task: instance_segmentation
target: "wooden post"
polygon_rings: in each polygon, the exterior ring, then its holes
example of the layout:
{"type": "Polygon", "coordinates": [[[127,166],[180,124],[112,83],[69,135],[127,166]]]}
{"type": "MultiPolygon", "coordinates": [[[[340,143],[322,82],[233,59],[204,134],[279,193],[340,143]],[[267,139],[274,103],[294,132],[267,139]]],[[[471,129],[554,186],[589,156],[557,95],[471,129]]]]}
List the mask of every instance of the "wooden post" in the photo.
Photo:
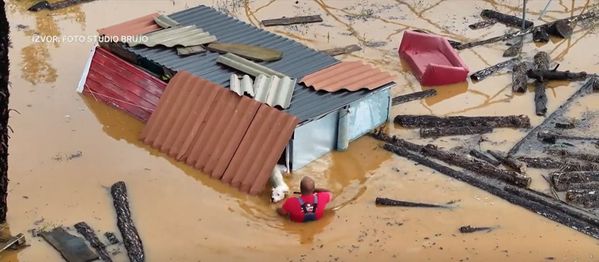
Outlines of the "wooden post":
{"type": "Polygon", "coordinates": [[[486,127],[499,128],[503,127],[520,128],[526,128],[530,127],[530,119],[526,115],[494,116],[457,116],[441,117],[429,115],[398,115],[394,118],[394,122],[404,127],[412,128],[453,127],[486,127]]]}
{"type": "Polygon", "coordinates": [[[0,223],[6,222],[7,205],[8,181],[8,139],[9,99],[9,92],[8,88],[9,80],[9,61],[8,57],[9,47],[9,24],[6,17],[4,0],[0,4],[0,223]]]}
{"type": "Polygon", "coordinates": [[[141,262],[145,261],[145,257],[142,242],[133,221],[129,207],[127,191],[125,183],[121,181],[112,185],[111,190],[111,194],[113,198],[113,201],[117,216],[117,225],[121,233],[126,250],[130,261],[135,262],[141,262]]]}
{"type": "MultiPolygon", "coordinates": [[[[535,111],[536,115],[540,116],[544,116],[547,111],[547,98],[546,94],[545,85],[542,80],[535,80],[535,94],[534,98],[535,106],[535,111]]],[[[536,70],[549,70],[550,59],[549,55],[544,51],[539,51],[533,58],[536,70]]]]}
{"type": "Polygon", "coordinates": [[[105,244],[101,242],[94,231],[86,222],[80,222],[74,225],[74,226],[78,233],[80,233],[90,244],[96,251],[101,260],[105,262],[112,262],[112,260],[107,252],[105,244]]]}

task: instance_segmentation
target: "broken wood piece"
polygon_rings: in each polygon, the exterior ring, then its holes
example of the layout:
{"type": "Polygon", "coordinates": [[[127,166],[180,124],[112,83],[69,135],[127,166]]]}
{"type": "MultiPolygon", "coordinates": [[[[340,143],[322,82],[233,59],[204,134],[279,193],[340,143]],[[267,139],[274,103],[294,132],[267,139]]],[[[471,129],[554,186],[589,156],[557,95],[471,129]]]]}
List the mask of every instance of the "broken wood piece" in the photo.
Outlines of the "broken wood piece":
{"type": "Polygon", "coordinates": [[[480,81],[484,79],[494,73],[506,67],[507,67],[511,66],[515,64],[520,60],[517,58],[512,58],[512,59],[501,62],[494,65],[478,71],[474,73],[470,76],[471,79],[475,81],[480,81]]]}
{"type": "Polygon", "coordinates": [[[504,153],[494,150],[487,150],[488,153],[501,162],[507,166],[523,174],[525,174],[527,170],[527,164],[523,162],[513,158],[513,157],[505,155],[504,153]]]}
{"type": "Polygon", "coordinates": [[[563,38],[568,38],[572,35],[573,31],[573,28],[571,27],[569,22],[565,20],[559,20],[546,27],[546,32],[550,35],[563,38]]]}
{"type": "Polygon", "coordinates": [[[469,153],[470,155],[479,159],[487,162],[493,165],[493,166],[497,166],[501,164],[500,161],[497,160],[493,158],[482,152],[475,149],[472,149],[469,153]]]}
{"type": "Polygon", "coordinates": [[[135,262],[141,262],[145,260],[143,245],[140,237],[134,224],[128,202],[128,198],[126,186],[124,182],[120,181],[111,186],[111,193],[113,200],[113,202],[117,216],[117,225],[121,233],[126,250],[130,261],[135,262]]]}
{"type": "Polygon", "coordinates": [[[581,205],[586,208],[599,208],[599,191],[595,190],[571,190],[566,193],[566,201],[574,204],[581,205]]]}
{"type": "Polygon", "coordinates": [[[248,59],[256,61],[276,61],[281,59],[283,55],[281,51],[274,49],[270,48],[266,48],[252,45],[233,43],[227,43],[213,42],[208,45],[207,48],[212,51],[215,51],[221,53],[232,53],[242,57],[248,59]]]}
{"type": "Polygon", "coordinates": [[[577,161],[560,159],[556,159],[547,157],[518,157],[518,161],[519,160],[526,163],[529,167],[543,169],[558,169],[562,171],[599,171],[599,165],[592,163],[584,163],[577,161]]]}
{"type": "Polygon", "coordinates": [[[40,234],[44,240],[45,240],[51,245],[58,251],[59,251],[64,259],[69,262],[85,262],[94,260],[98,259],[98,255],[97,255],[88,247],[83,239],[79,237],[70,234],[65,230],[61,227],[58,227],[48,232],[41,232],[40,234]]]}
{"type": "Polygon", "coordinates": [[[532,33],[533,35],[533,41],[539,43],[545,43],[549,42],[550,38],[550,36],[547,32],[545,27],[535,27],[532,33]]]}
{"type": "Polygon", "coordinates": [[[50,3],[50,2],[44,0],[37,3],[28,8],[28,11],[33,11],[35,12],[47,9],[48,10],[55,10],[64,8],[81,3],[84,3],[93,1],[95,0],[66,0],[55,2],[50,3]]]}
{"type": "MultiPolygon", "coordinates": [[[[515,32],[505,34],[500,36],[492,37],[487,39],[475,41],[474,42],[464,43],[454,48],[460,50],[470,48],[486,44],[498,42],[508,40],[517,37],[521,36],[526,35],[533,32],[535,28],[542,27],[546,27],[550,26],[553,22],[533,27],[530,27],[526,29],[515,32]]],[[[561,19],[570,23],[574,23],[585,20],[598,18],[598,16],[596,12],[591,11],[586,13],[569,18],[561,19]]],[[[559,19],[555,22],[560,21],[559,19]]]]}
{"type": "Polygon", "coordinates": [[[423,203],[411,202],[396,200],[391,199],[387,198],[377,197],[375,201],[376,206],[377,205],[392,206],[411,207],[415,207],[432,208],[440,208],[451,209],[452,207],[450,206],[434,204],[423,203]]]}
{"type": "Polygon", "coordinates": [[[480,231],[485,231],[490,232],[495,228],[493,227],[473,227],[469,225],[465,226],[463,226],[459,228],[460,233],[472,233],[480,231]]]}
{"type": "Polygon", "coordinates": [[[425,146],[421,151],[423,155],[435,158],[447,163],[453,165],[496,179],[502,180],[511,184],[523,187],[529,187],[532,178],[519,173],[507,170],[500,169],[486,162],[467,156],[442,150],[433,145],[430,144],[425,146]]]}
{"type": "Polygon", "coordinates": [[[301,16],[286,18],[286,17],[275,19],[271,19],[263,20],[261,21],[262,25],[266,27],[271,26],[286,25],[299,24],[312,23],[321,22],[324,20],[319,16],[321,15],[314,15],[310,16],[301,16]]]}
{"type": "Polygon", "coordinates": [[[526,115],[494,116],[457,116],[441,117],[429,115],[398,115],[394,118],[394,122],[402,127],[415,128],[446,127],[485,127],[500,128],[504,127],[519,128],[530,128],[530,119],[526,115]]]}
{"type": "Polygon", "coordinates": [[[525,62],[522,62],[515,65],[514,66],[512,72],[512,91],[514,92],[518,92],[522,93],[526,92],[528,79],[527,74],[527,70],[528,68],[525,62]]]}
{"type": "Polygon", "coordinates": [[[429,90],[420,91],[408,94],[395,97],[392,100],[392,106],[416,100],[421,99],[428,97],[434,96],[438,93],[436,89],[427,89],[429,90]]]}
{"type": "Polygon", "coordinates": [[[111,262],[112,260],[106,249],[106,246],[100,241],[95,232],[86,222],[80,222],[74,225],[75,229],[85,238],[96,251],[100,258],[102,260],[106,262],[111,262]]]}
{"type": "Polygon", "coordinates": [[[343,54],[347,54],[358,51],[362,50],[363,49],[359,46],[354,44],[343,47],[329,49],[321,50],[321,52],[325,53],[331,56],[335,56],[343,54]]]}
{"type": "Polygon", "coordinates": [[[599,163],[599,155],[595,155],[591,154],[583,153],[572,152],[564,149],[559,149],[549,148],[546,150],[549,154],[558,156],[571,158],[583,160],[596,163],[599,163]]]}
{"type": "Polygon", "coordinates": [[[526,75],[529,77],[541,81],[562,80],[577,81],[586,79],[589,75],[585,72],[576,72],[564,71],[542,70],[531,69],[526,72],[526,75]]]}
{"type": "Polygon", "coordinates": [[[546,88],[543,82],[537,80],[534,84],[535,85],[534,90],[535,113],[538,116],[543,116],[546,114],[547,110],[547,101],[548,101],[546,93],[546,88]]]}
{"type": "Polygon", "coordinates": [[[10,248],[11,249],[17,249],[24,246],[26,242],[25,236],[21,233],[20,233],[15,236],[11,236],[8,240],[0,244],[0,253],[10,248]]]}
{"type": "Polygon", "coordinates": [[[206,52],[206,49],[201,45],[195,45],[197,46],[181,47],[177,47],[177,55],[181,56],[185,56],[202,53],[206,52]]]}
{"type": "Polygon", "coordinates": [[[551,180],[554,187],[557,191],[562,191],[578,189],[599,189],[599,171],[577,171],[573,172],[555,172],[551,173],[551,180]]]}
{"type": "Polygon", "coordinates": [[[120,243],[119,239],[116,237],[114,233],[110,232],[105,232],[104,234],[105,238],[109,241],[109,243],[113,245],[118,244],[120,243]]]}
{"type": "Polygon", "coordinates": [[[488,127],[483,126],[481,127],[443,127],[421,128],[420,131],[420,136],[423,138],[434,138],[446,136],[472,135],[475,134],[484,134],[493,132],[493,127],[488,127]]]}
{"type": "Polygon", "coordinates": [[[564,129],[574,129],[575,127],[575,123],[571,122],[556,122],[555,124],[555,128],[564,129]]]}
{"type": "Polygon", "coordinates": [[[493,19],[486,19],[488,20],[483,20],[469,25],[468,27],[471,29],[476,30],[489,27],[497,23],[497,21],[493,19]]]}
{"type": "Polygon", "coordinates": [[[534,26],[534,23],[528,20],[524,21],[522,18],[515,16],[504,14],[493,10],[487,9],[483,9],[480,15],[484,18],[496,20],[498,22],[512,27],[521,28],[524,23],[525,29],[530,28],[534,26]]]}
{"type": "Polygon", "coordinates": [[[543,51],[539,51],[541,52],[536,53],[533,58],[534,64],[536,69],[541,70],[549,70],[550,62],[551,61],[549,56],[547,52],[543,51]]]}
{"type": "Polygon", "coordinates": [[[503,57],[512,57],[516,56],[520,54],[523,46],[523,39],[522,37],[512,45],[503,53],[503,57]]]}

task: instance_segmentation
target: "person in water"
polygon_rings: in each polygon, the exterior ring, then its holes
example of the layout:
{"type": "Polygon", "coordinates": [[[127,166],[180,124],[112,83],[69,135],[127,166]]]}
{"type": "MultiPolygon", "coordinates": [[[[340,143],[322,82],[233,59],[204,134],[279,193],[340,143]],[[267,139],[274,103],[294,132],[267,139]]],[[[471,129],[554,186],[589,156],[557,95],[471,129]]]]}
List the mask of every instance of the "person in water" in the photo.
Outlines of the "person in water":
{"type": "Polygon", "coordinates": [[[276,210],[278,214],[284,217],[288,217],[291,221],[298,222],[307,222],[317,220],[323,216],[326,205],[332,200],[332,194],[329,190],[320,188],[315,188],[314,180],[307,176],[302,178],[300,185],[301,196],[297,197],[288,198],[281,207],[276,210]]]}

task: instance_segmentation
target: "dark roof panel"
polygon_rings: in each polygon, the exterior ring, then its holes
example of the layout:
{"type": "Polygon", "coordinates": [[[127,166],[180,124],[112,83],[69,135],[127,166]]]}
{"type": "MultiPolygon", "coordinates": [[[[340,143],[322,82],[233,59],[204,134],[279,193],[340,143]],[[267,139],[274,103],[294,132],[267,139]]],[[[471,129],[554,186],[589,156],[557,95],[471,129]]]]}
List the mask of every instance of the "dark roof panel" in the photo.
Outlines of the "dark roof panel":
{"type": "MultiPolygon", "coordinates": [[[[262,30],[219,12],[212,8],[201,5],[197,7],[185,10],[169,15],[173,19],[183,25],[195,25],[214,35],[222,42],[247,44],[277,49],[283,52],[283,59],[272,62],[262,62],[261,64],[294,78],[299,79],[309,74],[338,63],[335,58],[307,47],[293,40],[262,30]]],[[[175,71],[184,70],[223,86],[229,86],[230,74],[239,72],[215,62],[219,54],[211,52],[185,57],[178,56],[175,49],[160,48],[134,47],[128,49],[139,55],[175,71]]],[[[343,91],[331,93],[312,90],[301,84],[296,84],[290,106],[285,111],[299,118],[301,123],[334,111],[367,95],[370,91],[364,90],[355,92],[343,91]]]]}

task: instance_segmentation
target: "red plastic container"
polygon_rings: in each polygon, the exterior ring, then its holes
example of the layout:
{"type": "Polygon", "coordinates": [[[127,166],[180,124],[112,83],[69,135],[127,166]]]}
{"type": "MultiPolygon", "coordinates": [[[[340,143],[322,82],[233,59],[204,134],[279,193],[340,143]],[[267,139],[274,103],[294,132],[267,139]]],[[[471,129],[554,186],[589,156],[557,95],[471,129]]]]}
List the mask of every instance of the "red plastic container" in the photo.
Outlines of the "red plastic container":
{"type": "Polygon", "coordinates": [[[399,49],[399,54],[400,58],[407,62],[415,75],[422,85],[428,86],[435,85],[443,85],[456,83],[465,81],[469,71],[468,67],[445,38],[438,36],[412,31],[405,31],[399,49]]]}

